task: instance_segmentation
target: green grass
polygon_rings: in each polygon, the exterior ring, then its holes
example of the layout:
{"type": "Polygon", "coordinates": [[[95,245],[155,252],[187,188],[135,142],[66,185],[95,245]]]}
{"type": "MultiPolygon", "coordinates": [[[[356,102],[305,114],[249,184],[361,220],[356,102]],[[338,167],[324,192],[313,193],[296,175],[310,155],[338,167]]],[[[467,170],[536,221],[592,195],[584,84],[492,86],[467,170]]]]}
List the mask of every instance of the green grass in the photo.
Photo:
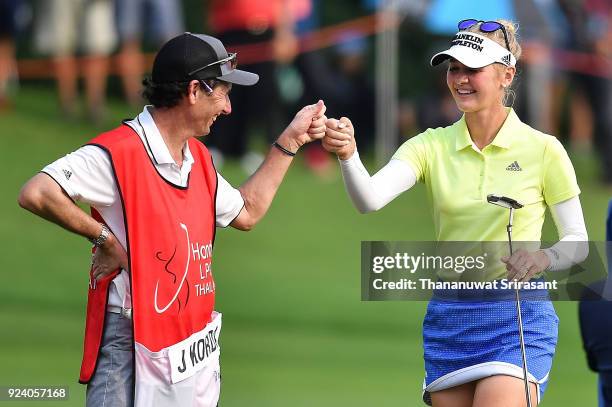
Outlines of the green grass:
{"type": "MultiPolygon", "coordinates": [[[[420,329],[426,303],[414,302],[360,302],[360,240],[432,240],[433,229],[423,187],[417,187],[374,215],[360,216],[349,203],[338,173],[327,183],[316,178],[298,161],[291,169],[266,218],[250,234],[228,229],[218,231],[214,263],[219,309],[224,315],[222,346],[223,388],[221,406],[382,406],[419,405],[423,368],[420,329]]],[[[3,280],[0,290],[0,384],[70,385],[70,401],[39,405],[82,406],[85,388],[76,383],[80,364],[89,257],[87,242],[18,208],[16,199],[20,186],[47,163],[85,143],[90,137],[135,113],[116,101],[111,104],[109,121],[98,129],[79,121],[67,123],[57,113],[54,92],[44,88],[24,87],[19,94],[14,112],[0,117],[0,157],[3,162],[0,236],[3,280]]],[[[595,375],[587,369],[579,335],[576,303],[555,303],[561,321],[559,344],[543,406],[595,406],[595,375]]],[[[604,221],[609,192],[596,183],[596,164],[589,155],[574,156],[583,193],[582,199],[591,240],[604,239],[604,221]]],[[[236,186],[246,178],[232,162],[221,171],[236,186]]],[[[548,222],[544,234],[546,240],[556,235],[548,222]]]]}

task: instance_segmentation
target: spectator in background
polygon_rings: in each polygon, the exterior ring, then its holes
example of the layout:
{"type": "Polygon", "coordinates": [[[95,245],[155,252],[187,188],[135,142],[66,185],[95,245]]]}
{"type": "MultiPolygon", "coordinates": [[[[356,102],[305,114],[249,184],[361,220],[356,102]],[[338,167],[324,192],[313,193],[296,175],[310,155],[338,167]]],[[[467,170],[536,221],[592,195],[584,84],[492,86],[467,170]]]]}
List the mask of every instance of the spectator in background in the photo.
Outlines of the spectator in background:
{"type": "MultiPolygon", "coordinates": [[[[585,290],[584,297],[580,302],[578,310],[582,341],[588,365],[591,370],[598,373],[598,407],[612,407],[612,275],[608,272],[605,280],[596,282],[589,286],[589,290],[585,290]]],[[[612,199],[608,204],[606,224],[606,245],[607,271],[612,269],[612,248],[610,244],[612,240],[612,199]]]]}
{"type": "Polygon", "coordinates": [[[352,117],[354,125],[360,129],[361,136],[357,136],[357,140],[363,148],[368,149],[373,143],[375,128],[375,93],[371,77],[367,72],[367,57],[368,45],[367,40],[360,32],[352,31],[346,31],[339,36],[335,50],[335,64],[336,70],[334,104],[336,104],[339,112],[348,117],[352,117]]]}
{"type": "Polygon", "coordinates": [[[425,94],[418,102],[416,109],[417,126],[421,132],[429,128],[445,127],[450,125],[461,118],[461,113],[447,89],[446,80],[446,71],[439,71],[440,79],[433,82],[433,88],[431,92],[425,94]]]}
{"type": "Polygon", "coordinates": [[[516,15],[521,24],[522,40],[526,47],[526,63],[521,66],[518,97],[513,105],[520,117],[525,117],[529,124],[545,132],[551,134],[560,134],[558,122],[562,89],[565,84],[566,74],[554,64],[553,54],[554,48],[561,48],[565,46],[568,29],[566,21],[556,0],[513,0],[516,15]]]}
{"type": "MultiPolygon", "coordinates": [[[[612,57],[612,4],[607,0],[560,0],[560,4],[567,18],[569,25],[570,38],[568,46],[571,50],[582,53],[590,53],[596,57],[607,58],[612,57]]],[[[612,185],[612,88],[609,71],[606,76],[594,72],[590,74],[576,72],[571,75],[571,85],[580,89],[585,95],[593,117],[593,141],[602,161],[602,180],[605,184],[612,185]]]]}
{"type": "Polygon", "coordinates": [[[126,99],[131,106],[137,106],[141,104],[140,92],[142,77],[145,68],[143,55],[141,49],[141,42],[144,34],[152,41],[152,45],[157,48],[162,44],[184,31],[183,13],[180,1],[176,0],[115,0],[116,23],[120,42],[120,51],[117,56],[118,68],[122,82],[126,99]]]}
{"type": "Polygon", "coordinates": [[[232,110],[234,114],[218,122],[216,132],[211,135],[209,142],[219,164],[223,156],[240,159],[243,169],[251,173],[261,161],[260,157],[248,152],[248,137],[253,124],[258,124],[264,127],[267,140],[271,142],[281,129],[283,119],[276,70],[278,65],[291,62],[298,51],[297,39],[294,33],[294,22],[309,12],[310,0],[211,0],[208,4],[208,12],[209,26],[214,34],[225,44],[231,53],[240,49],[244,69],[259,74],[260,83],[248,92],[238,87],[232,90],[232,110]],[[242,45],[251,45],[250,50],[242,45]]]}
{"type": "Polygon", "coordinates": [[[0,111],[7,109],[10,105],[10,87],[11,81],[16,81],[18,76],[15,55],[15,51],[14,38],[19,30],[20,20],[19,16],[22,9],[23,11],[23,4],[22,0],[0,0],[0,111]]]}
{"type": "MultiPolygon", "coordinates": [[[[355,118],[355,126],[360,129],[360,145],[369,148],[373,142],[375,129],[375,94],[371,76],[367,71],[368,42],[364,34],[357,30],[351,29],[342,31],[333,38],[335,44],[328,56],[321,50],[303,52],[296,57],[294,64],[300,75],[303,90],[298,106],[321,96],[332,110],[355,118]]],[[[319,142],[308,144],[306,149],[305,162],[309,169],[319,176],[328,177],[333,169],[332,157],[323,148],[319,142]]],[[[315,0],[311,1],[311,12],[296,23],[298,33],[307,33],[316,29],[319,25],[318,12],[320,8],[320,1],[315,0]]]]}
{"type": "MultiPolygon", "coordinates": [[[[299,53],[295,58],[292,65],[284,65],[280,72],[281,95],[283,104],[292,106],[287,113],[292,112],[295,108],[303,103],[320,98],[326,99],[333,98],[330,94],[335,85],[335,76],[323,50],[318,49],[299,53]],[[283,84],[283,76],[288,72],[295,72],[298,83],[289,83],[283,84]],[[288,97],[291,92],[295,92],[295,101],[288,97]]],[[[305,164],[315,174],[326,178],[333,169],[329,154],[322,148],[321,143],[317,141],[306,146],[305,151],[305,164]]],[[[295,33],[299,36],[306,35],[320,27],[320,0],[309,0],[309,12],[295,20],[295,33]]]]}
{"type": "MultiPolygon", "coordinates": [[[[335,44],[331,54],[331,59],[325,59],[320,51],[303,53],[296,58],[296,65],[301,75],[304,85],[304,93],[301,103],[320,97],[324,98],[331,110],[353,118],[355,127],[360,129],[360,145],[367,149],[371,147],[374,139],[375,127],[375,94],[371,76],[367,71],[367,58],[368,44],[367,40],[361,32],[354,30],[347,30],[338,34],[334,40],[335,44]]],[[[334,169],[330,154],[324,150],[320,143],[311,143],[306,150],[306,164],[315,174],[325,177],[334,169]]]]}
{"type": "Polygon", "coordinates": [[[39,51],[52,57],[54,72],[58,85],[60,104],[63,113],[68,117],[74,117],[76,113],[77,95],[78,64],[75,55],[77,47],[83,56],[83,72],[85,83],[86,103],[90,119],[97,124],[102,120],[105,108],[106,81],[108,73],[108,55],[113,51],[116,41],[112,0],[47,0],[37,2],[35,36],[35,44],[39,51]]]}

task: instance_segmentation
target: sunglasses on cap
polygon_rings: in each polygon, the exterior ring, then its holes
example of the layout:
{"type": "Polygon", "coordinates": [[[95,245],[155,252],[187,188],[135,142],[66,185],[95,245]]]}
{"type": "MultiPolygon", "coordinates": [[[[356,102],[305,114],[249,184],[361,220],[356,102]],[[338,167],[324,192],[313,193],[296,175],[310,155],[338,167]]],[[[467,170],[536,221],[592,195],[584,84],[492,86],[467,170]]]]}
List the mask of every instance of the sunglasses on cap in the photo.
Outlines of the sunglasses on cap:
{"type": "Polygon", "coordinates": [[[237,53],[229,53],[227,57],[198,68],[188,73],[188,77],[194,75],[194,74],[212,66],[219,65],[221,70],[221,74],[223,75],[227,74],[236,69],[237,65],[237,53]]]}
{"type": "Polygon", "coordinates": [[[472,19],[466,19],[458,22],[458,29],[461,31],[466,30],[480,23],[479,29],[481,32],[488,33],[494,32],[498,30],[501,30],[503,34],[507,50],[511,52],[510,48],[509,43],[507,32],[504,26],[500,23],[496,21],[487,21],[472,19]]]}

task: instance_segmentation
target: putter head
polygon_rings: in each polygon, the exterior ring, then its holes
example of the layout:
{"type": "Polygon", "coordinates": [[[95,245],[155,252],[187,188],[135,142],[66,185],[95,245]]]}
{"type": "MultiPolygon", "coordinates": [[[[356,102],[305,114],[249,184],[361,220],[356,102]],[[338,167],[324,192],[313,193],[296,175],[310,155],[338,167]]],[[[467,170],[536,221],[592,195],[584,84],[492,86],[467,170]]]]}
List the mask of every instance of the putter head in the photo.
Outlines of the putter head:
{"type": "Polygon", "coordinates": [[[511,209],[520,209],[524,205],[513,199],[503,196],[495,195],[490,193],[487,197],[487,202],[496,205],[506,208],[511,209]]]}

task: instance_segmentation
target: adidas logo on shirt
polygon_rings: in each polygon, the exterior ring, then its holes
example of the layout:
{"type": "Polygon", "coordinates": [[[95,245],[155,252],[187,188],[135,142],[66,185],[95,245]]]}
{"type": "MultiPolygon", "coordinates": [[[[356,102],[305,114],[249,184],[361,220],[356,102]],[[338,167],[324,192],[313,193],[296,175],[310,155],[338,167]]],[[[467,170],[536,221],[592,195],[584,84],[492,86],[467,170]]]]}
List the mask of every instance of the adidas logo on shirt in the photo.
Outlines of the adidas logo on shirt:
{"type": "Polygon", "coordinates": [[[62,170],[67,180],[69,180],[72,174],[72,172],[68,170],[64,169],[62,170]]]}
{"type": "Polygon", "coordinates": [[[522,171],[522,169],[519,165],[517,161],[515,161],[512,163],[507,167],[506,168],[507,171],[522,171]]]}

